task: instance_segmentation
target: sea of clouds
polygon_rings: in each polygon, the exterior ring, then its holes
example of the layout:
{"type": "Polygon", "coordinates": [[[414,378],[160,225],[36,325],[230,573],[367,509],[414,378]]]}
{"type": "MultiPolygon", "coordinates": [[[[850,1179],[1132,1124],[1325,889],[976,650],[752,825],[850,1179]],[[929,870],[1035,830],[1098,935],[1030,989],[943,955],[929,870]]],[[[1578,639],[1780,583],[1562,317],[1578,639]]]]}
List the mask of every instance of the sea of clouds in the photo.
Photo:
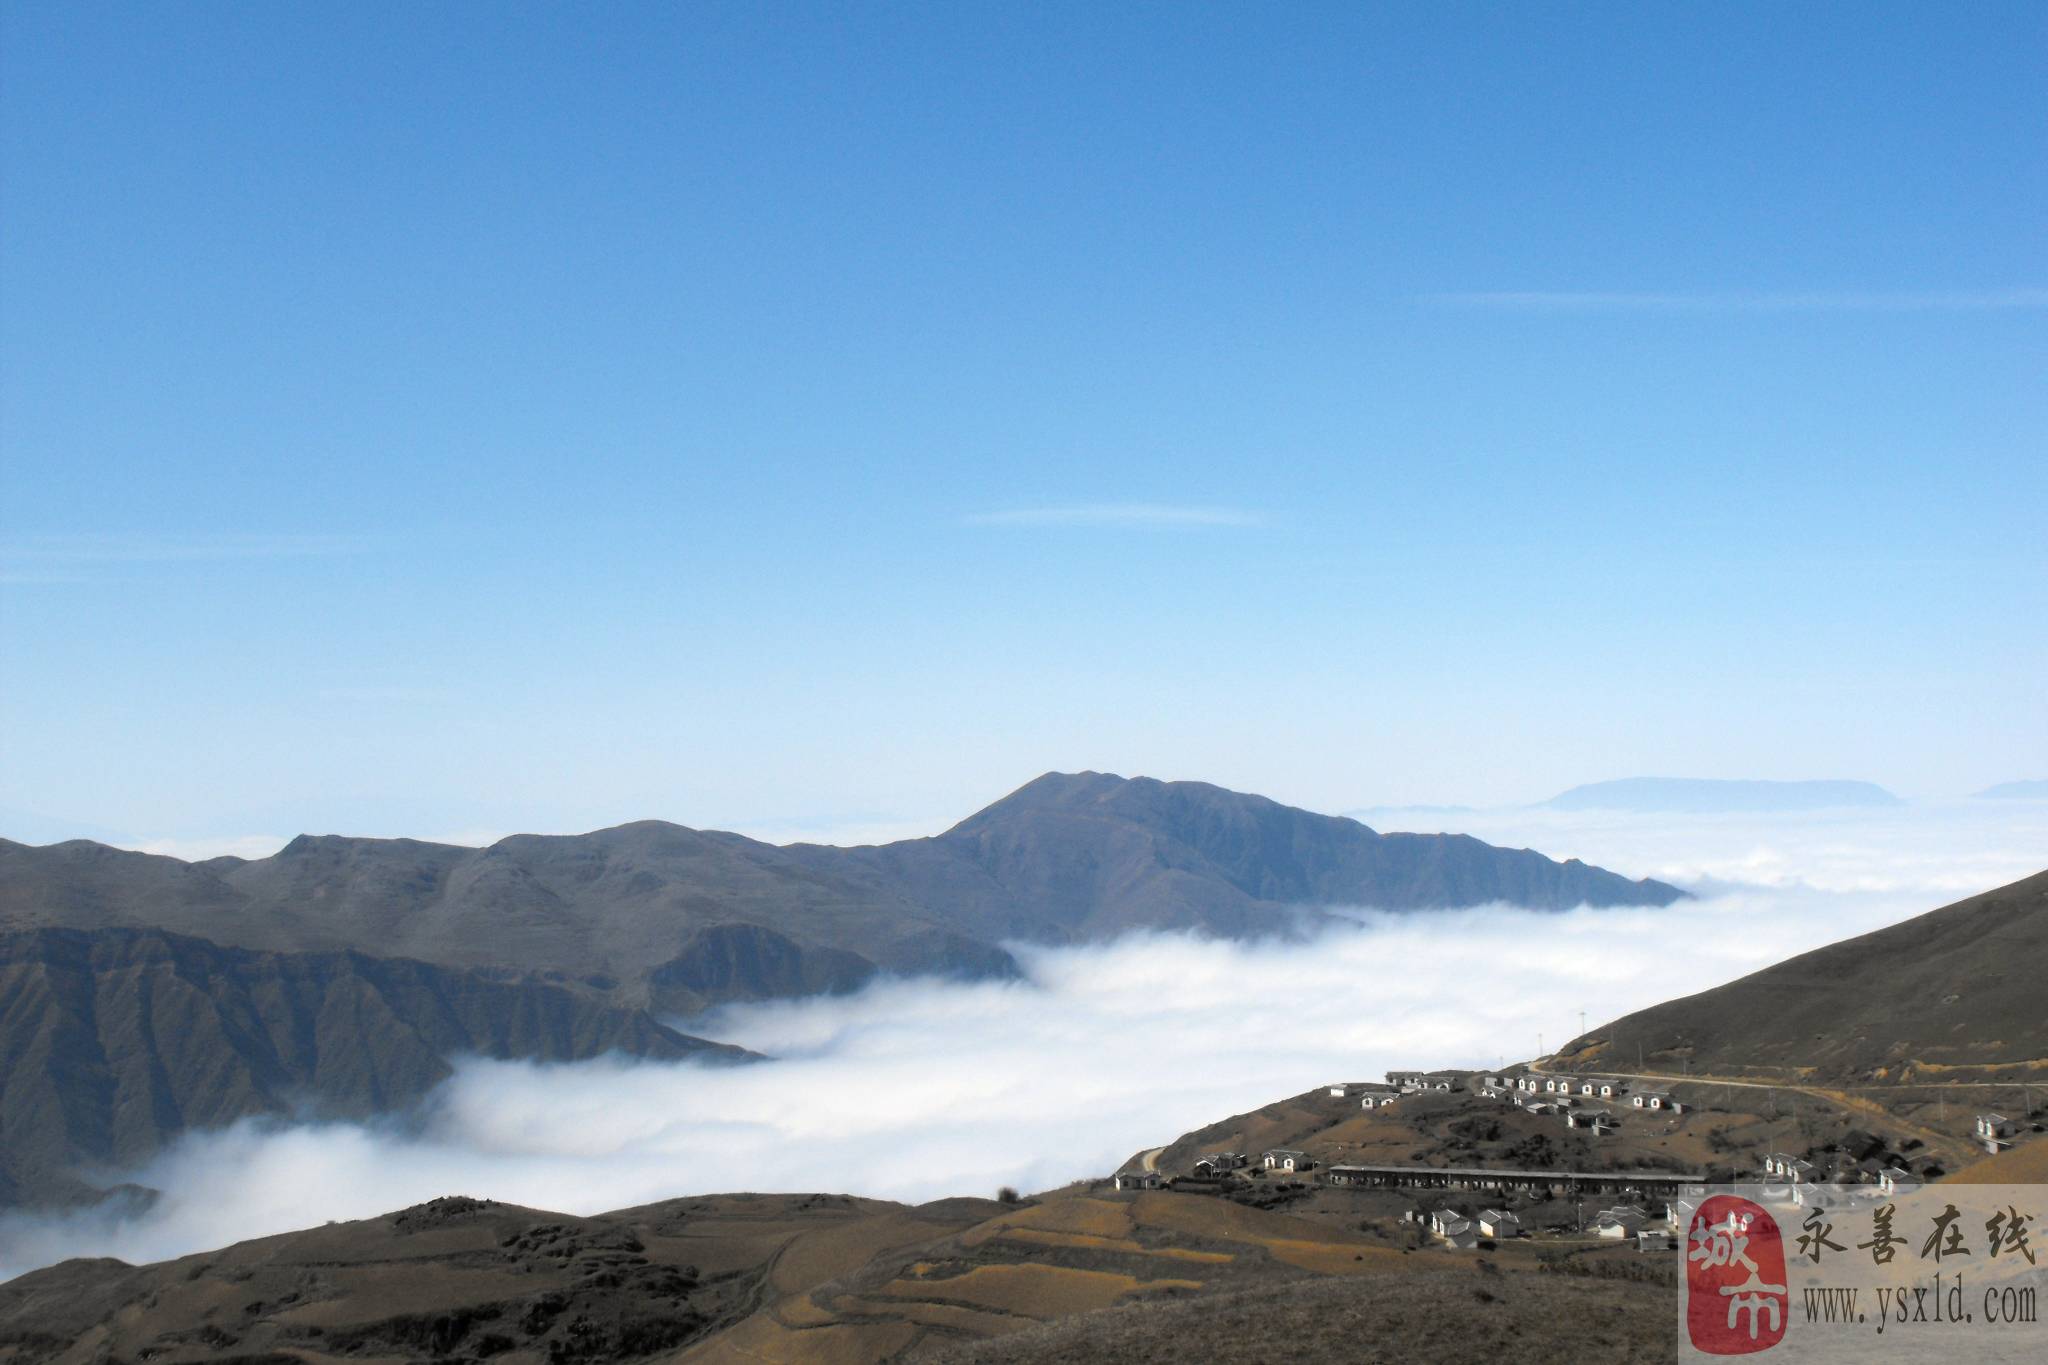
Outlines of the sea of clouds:
{"type": "Polygon", "coordinates": [[[1695,887],[1700,897],[1665,909],[1537,913],[1506,907],[1423,915],[1386,915],[1361,906],[1308,938],[1243,944],[1146,933],[1087,949],[1018,948],[1026,980],[975,984],[885,979],[854,995],[724,1009],[683,1027],[771,1054],[773,1061],[737,1068],[606,1060],[557,1067],[469,1060],[435,1095],[425,1116],[400,1124],[245,1125],[189,1137],[128,1178],[164,1193],[143,1215],[0,1216],[0,1279],[74,1255],[150,1261],[331,1220],[365,1217],[454,1192],[581,1214],[712,1190],[837,1191],[908,1200],[1046,1187],[1101,1173],[1185,1131],[1331,1081],[1375,1078],[1392,1066],[1489,1066],[1528,1057],[1594,1024],[2048,867],[2048,803],[1979,803],[1727,818],[1518,811],[1372,816],[1378,828],[1453,829],[1695,887]]]}

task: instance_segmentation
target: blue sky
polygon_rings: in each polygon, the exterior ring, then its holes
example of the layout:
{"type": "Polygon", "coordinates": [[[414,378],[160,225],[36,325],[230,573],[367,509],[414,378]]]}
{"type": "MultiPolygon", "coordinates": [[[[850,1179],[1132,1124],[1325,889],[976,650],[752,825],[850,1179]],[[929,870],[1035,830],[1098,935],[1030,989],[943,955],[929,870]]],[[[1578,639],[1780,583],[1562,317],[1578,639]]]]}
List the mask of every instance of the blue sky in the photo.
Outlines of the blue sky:
{"type": "Polygon", "coordinates": [[[318,830],[435,835],[586,827],[644,815],[751,829],[863,831],[942,824],[1050,767],[1205,778],[1325,809],[1408,801],[1503,803],[1629,773],[1875,779],[1908,794],[1955,793],[2048,770],[2048,593],[2042,548],[2048,409],[2048,14],[2035,5],[1663,7],[725,6],[6,6],[0,30],[0,833],[201,841],[318,830]]]}

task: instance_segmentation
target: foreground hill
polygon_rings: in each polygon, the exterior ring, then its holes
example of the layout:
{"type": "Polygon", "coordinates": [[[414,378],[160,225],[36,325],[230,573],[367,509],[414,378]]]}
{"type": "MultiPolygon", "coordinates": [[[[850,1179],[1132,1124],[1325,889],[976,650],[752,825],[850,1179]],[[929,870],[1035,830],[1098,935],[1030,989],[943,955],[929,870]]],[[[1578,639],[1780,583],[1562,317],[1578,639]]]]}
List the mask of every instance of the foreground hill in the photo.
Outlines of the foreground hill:
{"type": "Polygon", "coordinates": [[[1545,808],[1564,810],[1608,810],[1643,813],[1713,814],[1718,813],[1767,813],[1898,806],[1901,799],[1881,787],[1868,782],[1829,780],[1783,781],[1696,779],[1639,777],[1577,786],[1542,803],[1545,808]]]}
{"type": "Polygon", "coordinates": [[[409,1104],[450,1074],[449,1059],[461,1054],[558,1062],[618,1051],[641,1057],[741,1060],[752,1054],[677,1033],[641,1011],[608,1007],[549,982],[348,953],[282,954],[230,948],[160,930],[36,930],[0,934],[0,1203],[58,1203],[90,1193],[71,1173],[83,1165],[127,1166],[142,1161],[183,1130],[224,1125],[245,1117],[303,1112],[358,1118],[409,1104]]]}
{"type": "Polygon", "coordinates": [[[866,848],[771,844],[650,821],[573,837],[513,836],[482,850],[414,841],[301,836],[271,858],[187,863],[79,841],[39,848],[0,841],[0,928],[155,926],[243,947],[285,951],[360,949],[455,966],[559,972],[570,987],[683,1014],[721,1001],[807,994],[854,987],[877,971],[1002,975],[1016,970],[1001,941],[1086,942],[1136,928],[1192,929],[1233,937],[1286,931],[1330,904],[1424,911],[1503,901],[1534,908],[1668,904],[1684,894],[1666,885],[1452,835],[1381,834],[1361,824],[1206,785],[1087,774],[1044,776],[938,836],[866,848]]]}
{"type": "Polygon", "coordinates": [[[1801,955],[1725,985],[1626,1016],[1578,1038],[1557,1053],[1562,1065],[1635,1070],[1638,1052],[1648,1069],[1732,1076],[1793,1076],[1822,1079],[1981,1081],[2036,1078],[2048,1057],[2048,1009],[2043,1008],[2042,981],[2048,978],[2048,871],[1883,929],[1801,955]]]}
{"type": "Polygon", "coordinates": [[[1208,1195],[1065,1191],[1013,1205],[963,1198],[914,1207],[829,1195],[709,1195],[583,1218],[455,1197],[379,1218],[326,1226],[137,1269],[112,1260],[68,1262],[0,1285],[0,1365],[83,1365],[104,1360],[318,1362],[353,1360],[658,1361],[698,1365],[950,1358],[1003,1360],[1274,1359],[1278,1344],[1292,1360],[1453,1358],[1462,1347],[1508,1347],[1546,1359],[1569,1348],[1589,1360],[1653,1359],[1671,1349],[1668,1287],[1548,1274],[1526,1253],[1483,1263],[1346,1226],[1256,1209],[1208,1195]],[[1573,1343],[1590,1317],[1600,1323],[1599,1344],[1573,1343]],[[1373,1331],[1371,1342],[1332,1329],[1342,1323],[1373,1331]],[[1148,1335],[1181,1348],[1147,1352],[1148,1335]]]}

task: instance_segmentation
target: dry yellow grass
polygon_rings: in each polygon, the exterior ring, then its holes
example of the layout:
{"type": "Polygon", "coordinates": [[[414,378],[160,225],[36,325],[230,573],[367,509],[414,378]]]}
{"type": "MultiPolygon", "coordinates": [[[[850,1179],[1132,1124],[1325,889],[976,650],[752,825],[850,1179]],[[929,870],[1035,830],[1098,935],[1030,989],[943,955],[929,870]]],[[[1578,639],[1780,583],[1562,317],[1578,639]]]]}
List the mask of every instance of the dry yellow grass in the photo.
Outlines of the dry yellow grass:
{"type": "Polygon", "coordinates": [[[465,1271],[436,1266],[431,1275],[423,1275],[417,1267],[402,1265],[342,1268],[328,1273],[347,1294],[275,1313],[274,1321],[299,1326],[331,1327],[353,1323],[372,1322],[403,1313],[443,1312],[468,1306],[496,1302],[532,1291],[533,1278],[503,1271],[465,1271]]]}
{"type": "Polygon", "coordinates": [[[779,1322],[792,1327],[812,1327],[838,1321],[835,1308],[819,1304],[810,1294],[794,1294],[771,1305],[768,1310],[779,1322]]]}
{"type": "Polygon", "coordinates": [[[982,1224],[964,1238],[970,1246],[1010,1229],[1021,1228],[1113,1238],[1127,1236],[1132,1228],[1132,1213],[1130,1204],[1081,1196],[1052,1199],[999,1216],[982,1224]]]}
{"type": "Polygon", "coordinates": [[[674,1365],[758,1365],[762,1362],[775,1362],[779,1365],[867,1365],[896,1356],[922,1336],[922,1328],[908,1321],[840,1323],[797,1330],[786,1327],[761,1311],[724,1332],[674,1357],[674,1365]]]}
{"type": "Polygon", "coordinates": [[[770,1282],[779,1293],[793,1294],[850,1273],[884,1252],[913,1245],[943,1234],[946,1228],[902,1213],[887,1213],[800,1233],[791,1238],[775,1262],[770,1282]]]}
{"type": "Polygon", "coordinates": [[[1138,1201],[1137,1216],[1141,1224],[1214,1240],[1238,1242],[1260,1247],[1282,1262],[1320,1274],[1350,1275],[1383,1270],[1409,1261],[1400,1252],[1341,1229],[1295,1217],[1253,1210],[1224,1200],[1146,1194],[1138,1201]]]}
{"type": "MultiPolygon", "coordinates": [[[[1398,1249],[1368,1244],[1287,1238],[1270,1238],[1259,1241],[1275,1258],[1299,1268],[1326,1275],[1350,1275],[1379,1272],[1413,1263],[1417,1258],[1405,1257],[1398,1249]]],[[[1420,1264],[1434,1264],[1433,1258],[1424,1258],[1420,1264]]]]}
{"type": "Polygon", "coordinates": [[[2023,1184],[2048,1183],[2048,1139],[2036,1139],[1994,1156],[1982,1159],[1948,1177],[1948,1181],[1966,1184],[2023,1184]]]}
{"type": "Polygon", "coordinates": [[[925,1326],[948,1328],[978,1336],[994,1336],[1028,1327],[1035,1320],[1008,1314],[984,1311],[954,1304],[895,1300],[877,1302],[846,1296],[835,1302],[835,1308],[844,1313],[855,1315],[881,1315],[904,1318],[925,1326]]]}
{"type": "Polygon", "coordinates": [[[1010,1228],[1002,1230],[1001,1239],[1041,1245],[1106,1250],[1204,1263],[1223,1263],[1235,1259],[1232,1254],[1173,1247],[1148,1247],[1128,1238],[1111,1238],[1030,1228],[1010,1228]]]}
{"type": "Polygon", "coordinates": [[[961,1275],[942,1280],[894,1280],[880,1291],[890,1296],[928,1300],[955,1301],[1041,1319],[1107,1307],[1137,1289],[1170,1287],[1200,1289],[1200,1282],[1187,1280],[1141,1281],[1130,1275],[1027,1263],[978,1266],[961,1275]]]}

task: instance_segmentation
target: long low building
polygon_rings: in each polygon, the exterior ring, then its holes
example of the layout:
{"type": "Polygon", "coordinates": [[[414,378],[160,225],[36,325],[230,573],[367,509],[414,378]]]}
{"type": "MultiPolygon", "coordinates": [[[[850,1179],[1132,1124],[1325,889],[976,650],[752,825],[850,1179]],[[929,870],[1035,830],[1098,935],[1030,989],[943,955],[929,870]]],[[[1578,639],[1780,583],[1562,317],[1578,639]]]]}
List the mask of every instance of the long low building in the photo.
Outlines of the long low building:
{"type": "Polygon", "coordinates": [[[1683,1186],[1703,1184],[1706,1178],[1702,1174],[1631,1170],[1587,1172],[1435,1167],[1404,1165],[1344,1165],[1328,1166],[1323,1177],[1329,1184],[1386,1188],[1450,1188],[1543,1191],[1605,1190],[1677,1193],[1683,1186]]]}

